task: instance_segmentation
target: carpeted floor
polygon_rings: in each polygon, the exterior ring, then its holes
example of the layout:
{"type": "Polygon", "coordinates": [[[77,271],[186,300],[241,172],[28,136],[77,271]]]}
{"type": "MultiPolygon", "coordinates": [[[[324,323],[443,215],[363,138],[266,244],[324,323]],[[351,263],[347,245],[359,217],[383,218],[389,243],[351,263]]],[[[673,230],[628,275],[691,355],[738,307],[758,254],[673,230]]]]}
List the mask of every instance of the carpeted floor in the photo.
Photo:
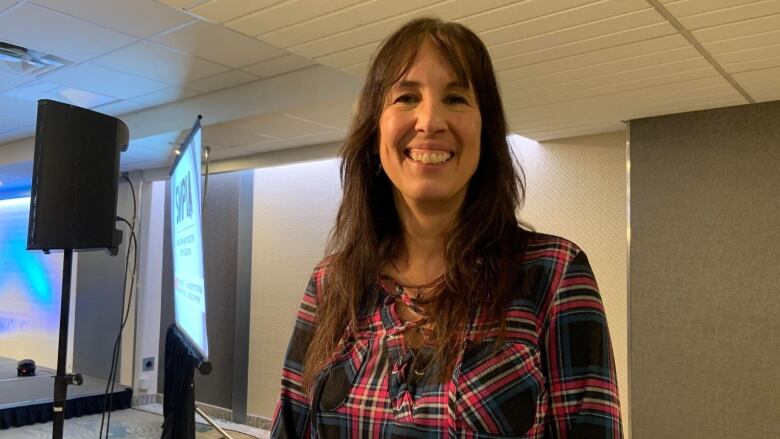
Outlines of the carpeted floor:
{"type": "MultiPolygon", "coordinates": [[[[126,439],[159,439],[162,432],[162,416],[142,409],[128,409],[113,412],[111,417],[110,432],[109,438],[126,439]]],[[[102,416],[98,414],[65,420],[64,428],[64,439],[96,439],[102,416]]],[[[43,423],[23,427],[0,430],[0,439],[47,439],[52,437],[52,423],[43,423]]],[[[246,434],[232,430],[229,423],[219,422],[220,427],[224,429],[235,439],[259,438],[264,439],[269,437],[268,432],[235,425],[233,427],[252,433],[246,434]]],[[[208,424],[196,424],[196,438],[201,439],[217,439],[223,436],[208,424]]]]}

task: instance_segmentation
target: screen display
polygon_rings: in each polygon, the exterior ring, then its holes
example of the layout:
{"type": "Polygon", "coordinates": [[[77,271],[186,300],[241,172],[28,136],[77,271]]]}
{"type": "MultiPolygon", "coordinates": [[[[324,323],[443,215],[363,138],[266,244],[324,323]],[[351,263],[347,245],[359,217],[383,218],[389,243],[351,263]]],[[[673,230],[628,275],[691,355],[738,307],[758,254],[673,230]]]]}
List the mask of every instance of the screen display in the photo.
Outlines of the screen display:
{"type": "Polygon", "coordinates": [[[201,129],[198,121],[184,146],[171,174],[170,181],[171,194],[170,201],[173,265],[175,322],[185,332],[204,356],[208,358],[208,346],[206,322],[206,297],[204,276],[201,195],[201,129]]]}

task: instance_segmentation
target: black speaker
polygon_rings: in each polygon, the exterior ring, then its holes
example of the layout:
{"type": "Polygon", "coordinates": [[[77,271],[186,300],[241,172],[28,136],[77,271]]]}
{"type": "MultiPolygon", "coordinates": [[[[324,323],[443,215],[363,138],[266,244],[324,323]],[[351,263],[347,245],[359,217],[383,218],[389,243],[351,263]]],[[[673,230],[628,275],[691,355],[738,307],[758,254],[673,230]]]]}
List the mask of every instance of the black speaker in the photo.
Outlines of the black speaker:
{"type": "Polygon", "coordinates": [[[104,248],[115,254],[122,240],[122,234],[116,227],[117,193],[119,174],[120,152],[127,149],[129,134],[127,126],[119,119],[86,109],[50,100],[39,100],[38,105],[27,249],[48,251],[55,249],[67,249],[80,250],[104,248]]]}

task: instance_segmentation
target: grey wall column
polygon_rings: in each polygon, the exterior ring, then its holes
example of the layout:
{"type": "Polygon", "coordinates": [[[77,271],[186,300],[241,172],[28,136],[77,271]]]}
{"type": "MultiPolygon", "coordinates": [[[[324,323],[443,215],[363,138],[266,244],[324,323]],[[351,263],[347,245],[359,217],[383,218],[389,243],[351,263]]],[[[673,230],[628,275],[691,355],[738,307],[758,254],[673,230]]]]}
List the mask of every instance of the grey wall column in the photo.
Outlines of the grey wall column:
{"type": "Polygon", "coordinates": [[[240,173],[239,192],[238,230],[235,311],[234,361],[233,374],[233,397],[232,404],[234,421],[241,423],[245,422],[247,413],[248,379],[251,291],[253,198],[254,170],[245,170],[240,173]]]}
{"type": "Polygon", "coordinates": [[[780,405],[780,278],[780,183],[780,101],[634,120],[630,122],[631,151],[630,353],[632,439],[679,438],[696,439],[757,438],[777,437],[780,405]]]}

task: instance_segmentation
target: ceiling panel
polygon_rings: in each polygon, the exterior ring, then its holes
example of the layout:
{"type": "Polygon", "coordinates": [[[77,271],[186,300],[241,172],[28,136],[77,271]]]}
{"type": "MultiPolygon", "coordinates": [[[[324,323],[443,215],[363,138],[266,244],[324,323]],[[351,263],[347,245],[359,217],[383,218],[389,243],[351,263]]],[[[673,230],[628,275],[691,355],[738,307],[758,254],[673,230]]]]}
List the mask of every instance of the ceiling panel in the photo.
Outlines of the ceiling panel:
{"type": "Polygon", "coordinates": [[[290,115],[309,121],[335,128],[344,130],[348,128],[353,105],[353,99],[345,100],[333,101],[326,104],[303,108],[290,112],[290,115]]]}
{"type": "Polygon", "coordinates": [[[252,12],[258,11],[282,2],[284,0],[213,0],[189,10],[193,13],[205,18],[213,22],[220,23],[246,15],[252,12]]]}
{"type": "Polygon", "coordinates": [[[47,81],[113,97],[120,99],[126,99],[160,90],[169,86],[164,83],[129,74],[97,65],[85,63],[57,71],[46,77],[47,81]]]}
{"type": "Polygon", "coordinates": [[[236,68],[245,66],[286,54],[288,52],[216,24],[198,21],[153,39],[153,41],[165,46],[185,52],[201,58],[236,68]]]}
{"type": "Polygon", "coordinates": [[[208,145],[214,150],[254,144],[274,140],[276,138],[251,133],[225,124],[211,125],[203,127],[203,134],[202,141],[204,145],[208,145]]]}
{"type": "Polygon", "coordinates": [[[419,17],[437,16],[446,20],[452,20],[480,13],[505,4],[510,0],[486,0],[478,2],[470,0],[452,0],[441,2],[416,2],[412,0],[400,0],[398,1],[368,2],[346,9],[331,17],[324,17],[300,24],[300,28],[294,33],[292,28],[278,31],[286,33],[287,43],[280,40],[282,34],[276,33],[259,36],[265,41],[285,47],[292,52],[312,58],[372,43],[377,43],[407,21],[419,17]],[[352,22],[365,23],[358,26],[350,26],[352,22]],[[296,32],[301,34],[292,39],[296,32]],[[296,44],[292,45],[293,40],[296,44]]]}
{"type": "Polygon", "coordinates": [[[504,78],[515,77],[520,74],[519,69],[503,72],[498,74],[502,92],[507,93],[519,88],[543,87],[549,85],[556,85],[564,82],[581,80],[605,75],[614,74],[667,64],[685,60],[697,59],[709,66],[701,55],[693,48],[688,45],[680,48],[624,58],[580,67],[575,62],[550,73],[509,80],[504,78]]]}
{"type": "Polygon", "coordinates": [[[207,77],[229,70],[227,67],[197,58],[190,55],[147,42],[142,42],[99,58],[92,63],[119,70],[135,75],[156,80],[172,85],[176,85],[207,77]]]}
{"type": "Polygon", "coordinates": [[[93,108],[92,110],[105,114],[116,116],[130,113],[149,107],[149,105],[128,100],[119,101],[107,104],[93,108]]]}
{"type": "Polygon", "coordinates": [[[529,65],[566,57],[583,54],[609,48],[675,34],[676,30],[671,24],[664,22],[656,24],[627,30],[588,39],[577,41],[562,45],[548,48],[543,48],[530,52],[508,56],[502,56],[491,53],[494,61],[505,69],[529,65]]]}
{"type": "Polygon", "coordinates": [[[226,26],[245,34],[255,36],[275,30],[344,8],[357,3],[362,0],[331,0],[327,1],[317,0],[300,0],[280,3],[238,19],[225,22],[226,26]]]}
{"type": "Polygon", "coordinates": [[[672,50],[685,50],[691,52],[697,52],[681,35],[675,34],[662,37],[625,44],[571,56],[554,59],[540,63],[507,69],[504,62],[494,60],[494,67],[497,71],[497,75],[502,82],[506,81],[553,74],[581,68],[597,67],[602,64],[606,65],[624,60],[636,62],[641,66],[642,59],[672,50]]]}
{"type": "Polygon", "coordinates": [[[666,0],[662,0],[666,9],[672,13],[676,18],[680,19],[696,15],[706,14],[710,12],[721,10],[748,4],[761,2],[765,0],[678,0],[672,1],[666,0]]]}
{"type": "Polygon", "coordinates": [[[746,62],[774,57],[780,54],[780,44],[775,44],[771,45],[763,46],[753,48],[720,53],[714,56],[719,63],[726,66],[730,64],[746,62]]]}
{"type": "Polygon", "coordinates": [[[117,30],[141,38],[146,38],[159,33],[194,20],[193,16],[149,0],[135,0],[131,1],[121,0],[33,0],[36,4],[112,29],[117,30]]]}
{"type": "Polygon", "coordinates": [[[611,17],[556,31],[545,33],[494,45],[487,43],[492,56],[499,58],[551,48],[574,44],[596,38],[601,38],[621,32],[632,32],[637,28],[658,24],[667,24],[659,14],[653,9],[647,9],[642,11],[611,17]]]}
{"type": "Polygon", "coordinates": [[[717,55],[721,53],[752,49],[772,45],[776,45],[780,44],[780,29],[774,31],[762,32],[755,34],[703,44],[704,47],[710,54],[717,55]]]}
{"type": "Polygon", "coordinates": [[[317,134],[333,130],[333,127],[313,123],[296,117],[285,115],[277,116],[265,116],[249,118],[228,123],[230,126],[241,129],[248,132],[278,138],[290,138],[313,134],[317,134]]]}
{"type": "Polygon", "coordinates": [[[159,3],[164,4],[177,9],[187,10],[199,6],[211,0],[155,0],[159,3]]]}
{"type": "Polygon", "coordinates": [[[233,70],[222,73],[202,79],[186,83],[187,88],[198,91],[202,93],[206,93],[251,82],[260,79],[256,76],[239,70],[233,70]]]}
{"type": "Polygon", "coordinates": [[[734,63],[726,64],[723,66],[726,71],[730,73],[748,72],[754,70],[760,70],[780,66],[780,54],[776,51],[772,57],[766,58],[759,58],[752,60],[734,63]]]}
{"type": "Polygon", "coordinates": [[[280,57],[268,60],[249,66],[242,68],[245,71],[261,77],[270,77],[318,64],[316,62],[308,58],[293,54],[288,54],[280,57]]]}
{"type": "Polygon", "coordinates": [[[697,40],[702,43],[708,43],[742,37],[765,32],[777,31],[780,27],[780,14],[775,14],[764,17],[747,20],[739,22],[710,27],[698,30],[692,31],[692,33],[697,40]]]}
{"type": "Polygon", "coordinates": [[[757,18],[780,13],[780,1],[774,0],[766,0],[742,5],[729,7],[687,17],[681,18],[680,21],[687,29],[693,30],[757,18]]]}
{"type": "Polygon", "coordinates": [[[157,106],[185,99],[200,94],[196,91],[190,90],[179,86],[175,86],[133,98],[134,101],[146,104],[150,106],[157,106]]]}
{"type": "Polygon", "coordinates": [[[137,41],[134,37],[118,32],[106,29],[97,25],[28,3],[12,9],[0,16],[0,40],[74,60],[83,61],[106,53],[137,41]]]}
{"type": "MultiPolygon", "coordinates": [[[[480,13],[472,14],[458,19],[457,21],[467,26],[476,32],[480,33],[497,28],[515,25],[519,22],[530,21],[546,15],[578,10],[580,6],[595,2],[591,0],[551,0],[543,1],[527,1],[513,2],[505,6],[491,8],[480,13]]],[[[634,3],[632,0],[626,3],[634,3]]]]}
{"type": "Polygon", "coordinates": [[[0,72],[0,93],[7,90],[11,89],[15,87],[32,81],[32,78],[25,78],[0,72]]]}
{"type": "Polygon", "coordinates": [[[544,39],[548,38],[555,44],[571,40],[572,36],[576,38],[586,38],[597,35],[601,35],[633,27],[656,23],[663,20],[644,0],[609,0],[566,10],[553,14],[530,20],[524,20],[521,16],[517,18],[516,23],[480,33],[480,37],[488,47],[510,42],[527,39],[532,37],[544,39]]]}
{"type": "Polygon", "coordinates": [[[5,11],[12,6],[18,2],[15,0],[0,0],[0,13],[4,12],[5,11]]]}

